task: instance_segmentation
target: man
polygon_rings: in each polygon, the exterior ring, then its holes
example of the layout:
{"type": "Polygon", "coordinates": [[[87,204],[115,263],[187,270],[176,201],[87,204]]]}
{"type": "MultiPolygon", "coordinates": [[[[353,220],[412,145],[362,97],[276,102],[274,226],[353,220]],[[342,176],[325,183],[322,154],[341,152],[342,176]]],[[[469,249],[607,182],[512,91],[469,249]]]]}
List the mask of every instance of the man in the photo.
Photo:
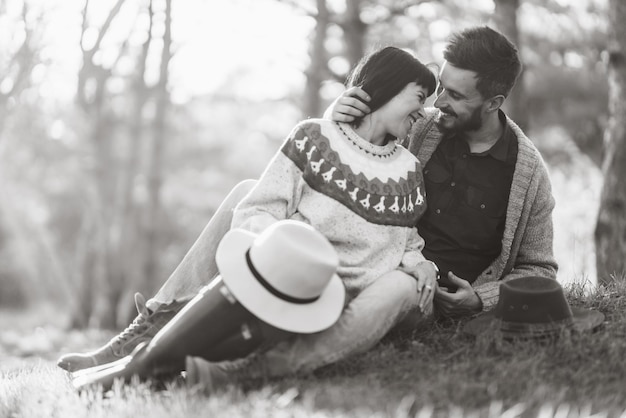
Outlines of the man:
{"type": "MultiPolygon", "coordinates": [[[[513,86],[521,68],[515,47],[502,35],[484,26],[456,34],[446,49],[436,107],[419,126],[414,127],[408,147],[424,163],[428,209],[417,229],[426,241],[425,256],[437,264],[450,283],[436,289],[435,300],[438,311],[445,316],[467,315],[493,306],[497,300],[499,280],[531,275],[555,278],[556,264],[552,255],[552,227],[551,214],[554,204],[547,172],[539,153],[518,127],[501,112],[500,107],[513,86]]],[[[176,312],[184,302],[217,273],[209,254],[214,254],[220,237],[228,230],[233,208],[252,186],[243,182],[231,192],[176,270],[147,306],[141,299],[137,300],[139,315],[133,324],[100,349],[90,353],[69,355],[59,359],[59,366],[71,371],[109,362],[128,354],[141,342],[150,339],[176,312]]],[[[333,120],[347,121],[368,111],[367,106],[352,96],[365,94],[357,89],[350,89],[330,109],[333,120]]]]}
{"type": "MultiPolygon", "coordinates": [[[[552,249],[553,230],[551,216],[554,204],[549,177],[539,152],[518,126],[502,112],[501,107],[521,71],[521,66],[516,48],[501,34],[487,27],[476,27],[453,35],[445,50],[434,109],[429,109],[426,118],[417,122],[406,145],[420,160],[424,166],[428,209],[417,225],[419,233],[425,240],[424,256],[439,266],[441,277],[434,299],[435,310],[448,317],[469,315],[495,306],[498,298],[499,281],[528,276],[556,277],[557,266],[552,249]]],[[[368,111],[366,94],[360,89],[347,90],[331,107],[333,120],[348,122],[368,111]]]]}

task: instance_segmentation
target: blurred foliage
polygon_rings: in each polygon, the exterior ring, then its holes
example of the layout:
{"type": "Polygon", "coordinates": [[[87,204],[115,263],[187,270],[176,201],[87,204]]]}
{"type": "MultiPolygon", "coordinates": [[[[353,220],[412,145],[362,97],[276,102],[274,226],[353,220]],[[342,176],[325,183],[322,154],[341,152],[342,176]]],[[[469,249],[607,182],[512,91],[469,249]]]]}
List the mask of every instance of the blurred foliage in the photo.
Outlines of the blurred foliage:
{"type": "MultiPolygon", "coordinates": [[[[0,127],[0,269],[0,305],[21,305],[46,299],[62,303],[67,309],[81,302],[78,289],[101,270],[84,268],[89,262],[87,249],[101,238],[91,227],[103,214],[94,195],[99,193],[94,174],[103,157],[90,139],[96,117],[80,107],[76,99],[81,50],[78,36],[63,46],[63,58],[70,62],[60,62],[59,50],[48,43],[50,26],[58,18],[57,3],[0,0],[0,127]],[[51,74],[61,67],[74,71],[66,85],[50,87],[51,74]]],[[[452,31],[475,24],[491,24],[496,4],[491,0],[405,0],[329,0],[323,2],[328,12],[319,71],[317,110],[303,110],[305,88],[288,90],[284,97],[265,99],[245,95],[236,87],[246,74],[234,73],[209,93],[171,102],[167,115],[167,137],[160,174],[162,183],[159,194],[161,208],[156,241],[158,270],[146,288],[124,290],[153,292],[173,270],[228,191],[241,179],[257,177],[292,127],[302,117],[318,115],[342,89],[343,79],[355,61],[354,49],[360,35],[364,52],[378,45],[393,44],[413,50],[422,61],[441,63],[443,43],[452,31]]],[[[521,51],[525,67],[524,82],[532,131],[555,125],[563,127],[582,150],[599,163],[603,130],[607,120],[606,43],[606,14],[604,1],[521,0],[517,12],[521,51]]],[[[103,122],[107,128],[103,144],[112,151],[105,164],[107,186],[115,198],[103,199],[105,205],[115,206],[124,187],[130,187],[129,206],[140,213],[149,201],[147,170],[151,134],[146,128],[154,116],[153,88],[149,75],[158,72],[158,49],[150,51],[145,76],[147,100],[139,121],[133,114],[138,94],[135,86],[143,42],[146,36],[146,2],[118,2],[121,7],[113,22],[117,35],[104,37],[103,49],[94,59],[106,80],[102,91],[85,89],[92,99],[102,93],[103,122]],[[132,147],[139,146],[139,156],[128,179],[123,176],[132,147]],[[132,135],[134,123],[143,125],[139,138],[132,135]]],[[[319,1],[263,0],[270,6],[286,9],[295,16],[309,16],[313,43],[319,1]]],[[[113,2],[91,2],[93,27],[88,28],[85,48],[113,7],[113,2]]],[[[108,235],[112,242],[124,243],[129,232],[112,221],[108,235]]],[[[81,32],[80,8],[66,24],[76,26],[76,34],[81,32]]],[[[133,287],[134,266],[117,286],[133,287]]],[[[315,63],[311,60],[294,63],[304,75],[315,63]]],[[[159,20],[151,32],[157,38],[164,32],[159,20]]],[[[120,298],[123,309],[133,309],[130,297],[120,298]]],[[[160,16],[163,1],[154,1],[156,16],[160,16]]],[[[179,2],[172,2],[174,22],[179,2]]],[[[210,4],[218,14],[220,1],[210,4]]],[[[268,54],[284,54],[268,47],[268,54]]],[[[170,80],[169,90],[174,90],[176,80],[170,80]]],[[[172,65],[177,63],[176,42],[172,65]]],[[[243,14],[246,0],[232,0],[241,3],[243,14]]],[[[122,309],[119,305],[100,309],[122,309]]]]}

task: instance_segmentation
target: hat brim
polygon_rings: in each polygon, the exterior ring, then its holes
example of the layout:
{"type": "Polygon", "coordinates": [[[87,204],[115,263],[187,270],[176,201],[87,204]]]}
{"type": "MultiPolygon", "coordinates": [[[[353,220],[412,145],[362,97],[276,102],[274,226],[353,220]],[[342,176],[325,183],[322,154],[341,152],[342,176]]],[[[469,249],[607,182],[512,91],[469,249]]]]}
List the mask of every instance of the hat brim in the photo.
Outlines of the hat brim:
{"type": "MultiPolygon", "coordinates": [[[[488,331],[501,333],[504,338],[539,338],[557,334],[563,327],[556,325],[550,330],[537,326],[534,328],[532,324],[528,324],[523,331],[513,332],[500,330],[500,324],[499,319],[495,317],[495,312],[492,310],[476,317],[466,323],[463,328],[464,333],[476,336],[488,331]]],[[[572,307],[573,321],[571,329],[576,332],[583,332],[591,330],[601,325],[604,320],[604,315],[600,311],[572,307]]]]}
{"type": "Polygon", "coordinates": [[[335,323],[343,310],[345,295],[345,288],[340,278],[335,273],[318,299],[311,303],[301,304],[288,302],[272,294],[256,279],[247,266],[245,255],[257,236],[250,232],[240,229],[233,229],[226,234],[220,243],[216,253],[216,262],[224,283],[239,302],[254,315],[263,321],[282,330],[298,333],[314,333],[327,329],[335,323]]]}

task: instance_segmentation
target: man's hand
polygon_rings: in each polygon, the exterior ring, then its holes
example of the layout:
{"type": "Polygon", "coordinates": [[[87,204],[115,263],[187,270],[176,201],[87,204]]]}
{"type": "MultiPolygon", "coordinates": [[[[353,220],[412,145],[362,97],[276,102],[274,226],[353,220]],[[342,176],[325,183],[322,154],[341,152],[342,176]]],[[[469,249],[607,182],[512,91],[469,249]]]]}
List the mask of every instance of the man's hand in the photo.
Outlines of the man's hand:
{"type": "Polygon", "coordinates": [[[343,92],[329,107],[324,113],[324,118],[339,122],[352,122],[357,117],[361,117],[371,112],[370,109],[364,102],[370,102],[370,97],[365,91],[358,87],[352,87],[343,92]]]}
{"type": "Polygon", "coordinates": [[[473,289],[469,282],[449,272],[448,277],[451,282],[458,287],[457,291],[454,293],[449,292],[447,288],[437,286],[435,290],[434,303],[437,310],[443,315],[447,317],[453,317],[468,316],[479,312],[482,308],[482,303],[480,299],[473,289]]]}

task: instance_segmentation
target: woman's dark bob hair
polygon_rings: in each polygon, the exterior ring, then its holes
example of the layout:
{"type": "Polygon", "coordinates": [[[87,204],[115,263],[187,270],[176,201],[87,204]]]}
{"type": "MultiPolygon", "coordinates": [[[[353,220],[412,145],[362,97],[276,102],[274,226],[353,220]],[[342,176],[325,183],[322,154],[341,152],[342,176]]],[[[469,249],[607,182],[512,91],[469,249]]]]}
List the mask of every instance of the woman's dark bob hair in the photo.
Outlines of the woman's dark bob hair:
{"type": "MultiPolygon", "coordinates": [[[[361,87],[372,99],[367,103],[372,113],[383,106],[404,89],[407,84],[414,82],[418,85],[426,88],[429,97],[435,91],[436,85],[436,77],[430,69],[409,53],[396,47],[388,46],[377,50],[363,57],[349,75],[346,83],[348,88],[355,86],[361,87]]],[[[362,118],[358,118],[353,122],[356,127],[361,123],[362,118]]]]}

